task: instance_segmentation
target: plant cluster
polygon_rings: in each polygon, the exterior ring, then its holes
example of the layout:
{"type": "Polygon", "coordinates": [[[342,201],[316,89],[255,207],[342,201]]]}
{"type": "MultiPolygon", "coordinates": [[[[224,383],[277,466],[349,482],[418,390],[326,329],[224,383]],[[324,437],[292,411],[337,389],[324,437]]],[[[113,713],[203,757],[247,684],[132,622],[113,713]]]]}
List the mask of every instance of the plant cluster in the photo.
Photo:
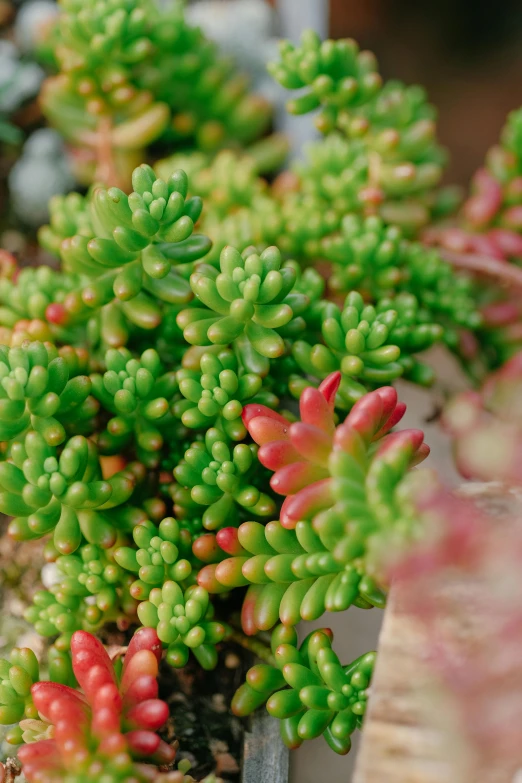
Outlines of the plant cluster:
{"type": "Polygon", "coordinates": [[[164,7],[146,0],[112,0],[102,4],[93,1],[61,0],[59,17],[48,35],[57,73],[46,80],[42,92],[42,104],[45,115],[75,149],[76,173],[82,181],[103,181],[114,185],[127,183],[133,168],[143,159],[150,144],[158,140],[181,147],[198,147],[207,153],[224,146],[248,144],[265,131],[270,122],[271,108],[265,99],[249,92],[248,81],[236,68],[232,60],[220,54],[198,27],[191,26],[185,18],[182,4],[176,2],[164,7]]]}
{"type": "MultiPolygon", "coordinates": [[[[168,719],[168,705],[158,698],[157,674],[161,653],[161,645],[155,631],[141,628],[134,636],[123,658],[110,659],[103,645],[92,635],[79,630],[72,636],[68,683],[61,679],[40,680],[38,661],[30,649],[14,649],[10,661],[2,660],[2,705],[0,709],[0,719],[3,724],[17,724],[9,733],[9,742],[22,745],[18,753],[28,783],[55,783],[59,781],[79,783],[97,778],[117,783],[154,781],[158,783],[189,783],[183,772],[159,773],[157,765],[170,765],[175,756],[175,750],[156,733],[168,719]]],[[[51,678],[57,668],[51,666],[51,678]]]]}
{"type": "Polygon", "coordinates": [[[519,269],[522,252],[522,112],[518,109],[509,115],[498,144],[489,150],[483,167],[478,170],[472,180],[469,194],[458,214],[443,222],[429,227],[425,232],[424,241],[437,249],[457,268],[464,269],[473,275],[475,282],[475,297],[482,319],[482,327],[473,335],[466,333],[465,338],[466,366],[473,377],[483,380],[486,372],[497,369],[521,350],[519,293],[522,287],[522,277],[519,269]]]}
{"type": "MultiPolygon", "coordinates": [[[[44,553],[57,572],[52,586],[37,592],[25,618],[50,641],[49,673],[60,684],[40,683],[34,659],[26,652],[1,665],[0,715],[23,724],[15,737],[34,740],[19,751],[27,780],[81,783],[94,775],[108,782],[152,780],[179,783],[185,772],[158,773],[157,764],[170,763],[173,753],[154,733],[168,717],[154,684],[162,651],[171,667],[185,667],[191,653],[205,670],[215,668],[222,642],[237,638],[262,656],[235,697],[233,710],[243,716],[262,704],[281,721],[282,739],[293,747],[322,734],[337,753],[346,753],[365,713],[375,653],[342,666],[328,630],[314,632],[298,647],[295,625],[331,611],[385,606],[387,581],[380,564],[383,549],[418,538],[420,521],[408,471],[429,453],[419,430],[393,431],[406,410],[390,383],[401,377],[427,387],[435,375],[419,354],[442,341],[475,373],[475,359],[466,349],[484,334],[484,310],[476,277],[455,270],[442,249],[421,242],[420,229],[455,206],[449,194],[439,189],[445,154],[436,140],[433,110],[420,88],[381,81],[374,58],[350,41],[322,42],[308,32],[298,47],[284,42],[272,73],[285,88],[301,92],[288,106],[296,114],[319,109],[317,123],[325,138],[310,149],[307,162],[269,184],[258,175],[274,166],[274,139],[264,139],[247,154],[217,148],[245,146],[263,131],[269,114],[199,31],[186,24],[179,6],[162,11],[149,0],[64,1],[49,40],[60,73],[48,80],[42,95],[45,112],[75,149],[90,191],[52,198],[49,224],[39,231],[40,246],[58,258],[61,266],[18,269],[13,257],[3,256],[0,284],[0,511],[10,517],[9,535],[20,541],[48,538],[44,553]],[[121,668],[91,635],[110,622],[124,631],[139,624],[121,668]],[[150,143],[159,139],[179,149],[154,167],[140,161],[150,143]],[[240,622],[226,600],[234,588],[243,599],[240,622]],[[157,767],[137,765],[133,756],[145,756],[157,767]],[[270,650],[259,634],[272,633],[270,650]],[[73,691],[75,676],[84,694],[73,691]]],[[[495,174],[504,179],[502,222],[517,191],[515,117],[495,174]]]]}

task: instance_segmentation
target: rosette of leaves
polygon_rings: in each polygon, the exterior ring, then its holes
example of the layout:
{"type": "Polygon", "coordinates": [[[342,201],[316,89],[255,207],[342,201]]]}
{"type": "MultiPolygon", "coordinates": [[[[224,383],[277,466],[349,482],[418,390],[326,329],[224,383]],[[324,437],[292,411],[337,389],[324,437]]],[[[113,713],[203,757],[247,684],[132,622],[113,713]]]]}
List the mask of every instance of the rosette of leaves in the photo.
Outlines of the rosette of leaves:
{"type": "Polygon", "coordinates": [[[215,530],[238,521],[240,511],[259,517],[269,517],[274,513],[276,508],[274,500],[255,486],[257,463],[257,448],[254,444],[239,443],[232,448],[226,440],[223,432],[215,428],[211,428],[206,431],[204,442],[195,441],[185,453],[184,458],[174,469],[174,476],[178,484],[190,496],[185,500],[184,495],[178,496],[182,506],[188,503],[200,511],[194,516],[202,516],[203,526],[208,530],[215,530]]]}
{"type": "Polygon", "coordinates": [[[135,547],[125,546],[119,547],[114,554],[115,559],[119,566],[139,577],[130,585],[130,594],[138,600],[148,599],[151,589],[163,586],[166,581],[184,582],[192,575],[192,533],[172,517],[165,517],[157,527],[149,519],[133,527],[133,536],[135,547]]]}
{"type": "Polygon", "coordinates": [[[294,114],[303,114],[325,107],[317,123],[323,132],[331,130],[335,125],[339,112],[348,107],[365,105],[378,94],[382,86],[382,79],[377,70],[376,58],[370,52],[360,52],[356,43],[349,39],[335,41],[331,40],[322,42],[315,32],[308,30],[302,34],[301,46],[295,46],[289,41],[281,41],[279,47],[280,61],[269,64],[269,72],[285,89],[302,91],[298,98],[293,99],[287,103],[287,110],[294,114]]]}
{"type": "Polygon", "coordinates": [[[39,229],[38,234],[39,245],[54,255],[59,256],[61,244],[64,239],[79,235],[89,238],[94,237],[89,208],[90,194],[83,196],[76,192],[72,192],[65,195],[56,195],[51,198],[48,205],[49,215],[49,224],[39,229]]]}
{"type": "Polygon", "coordinates": [[[62,555],[57,558],[56,563],[58,574],[58,581],[49,590],[58,602],[65,601],[62,605],[66,610],[68,601],[74,597],[81,598],[83,605],[79,613],[89,625],[96,626],[102,621],[128,619],[136,615],[136,604],[130,592],[133,581],[116,561],[114,549],[104,550],[94,545],[88,544],[83,546],[73,555],[62,555]],[[96,607],[101,614],[96,618],[96,607]],[[91,596],[95,597],[93,602],[91,596]]]}
{"type": "Polygon", "coordinates": [[[216,645],[224,639],[228,631],[227,626],[213,619],[214,611],[207,591],[198,586],[191,586],[184,593],[178,582],[166,581],[161,588],[152,588],[148,600],[140,603],[138,609],[138,617],[145,627],[156,629],[160,641],[168,645],[166,658],[169,664],[176,668],[180,668],[186,665],[191,650],[203,669],[209,670],[215,668],[217,661],[217,652],[216,645]]]}
{"type": "Polygon", "coordinates": [[[179,389],[185,399],[174,405],[175,414],[181,417],[183,424],[190,429],[206,429],[213,427],[223,431],[226,436],[234,441],[242,441],[246,435],[246,430],[241,417],[244,404],[257,401],[276,407],[278,400],[276,396],[263,390],[263,380],[259,375],[252,373],[240,373],[236,356],[229,350],[223,350],[218,354],[206,353],[201,357],[199,371],[180,369],[177,374],[179,389]]]}
{"type": "Polygon", "coordinates": [[[322,735],[335,752],[344,755],[351,749],[351,734],[362,726],[376,657],[374,652],[367,653],[346,666],[342,666],[332,647],[332,632],[328,629],[317,630],[308,635],[298,648],[296,631],[279,625],[272,633],[274,664],[260,663],[250,669],[245,682],[234,695],[232,710],[243,717],[265,702],[269,714],[279,719],[281,735],[285,744],[291,748],[299,747],[305,741],[322,735]]]}
{"type": "Polygon", "coordinates": [[[66,428],[73,424],[77,431],[96,414],[98,406],[90,395],[91,383],[87,375],[78,374],[79,367],[78,355],[72,350],[60,353],[52,343],[25,342],[19,347],[8,348],[0,345],[0,439],[4,441],[13,440],[30,429],[40,434],[48,446],[57,446],[66,439],[66,428]]]}
{"type": "Polygon", "coordinates": [[[457,324],[476,328],[478,322],[474,298],[474,288],[468,276],[456,273],[437,251],[405,239],[402,231],[396,226],[387,226],[382,219],[375,216],[365,218],[351,214],[343,218],[339,232],[325,238],[321,244],[321,254],[333,263],[332,274],[328,281],[330,289],[338,293],[345,293],[354,288],[369,292],[372,298],[377,299],[393,292],[404,291],[417,296],[422,305],[435,315],[446,315],[457,324]]]}
{"type": "Polygon", "coordinates": [[[408,87],[398,82],[382,83],[375,58],[370,52],[361,52],[352,39],[321,41],[315,33],[306,30],[300,47],[284,40],[280,46],[280,61],[269,66],[271,73],[281,85],[290,90],[300,90],[299,96],[289,101],[286,106],[291,113],[302,114],[321,108],[315,123],[324,134],[338,129],[347,139],[346,144],[339,140],[332,143],[326,155],[313,150],[311,167],[301,167],[299,173],[302,180],[313,182],[312,188],[327,188],[330,197],[339,197],[345,203],[357,203],[361,212],[378,210],[387,222],[401,224],[413,232],[428,221],[434,189],[441,179],[445,156],[435,137],[435,110],[427,103],[424,91],[419,86],[408,87]]]}
{"type": "Polygon", "coordinates": [[[155,632],[150,629],[140,629],[133,636],[122,664],[118,659],[113,663],[101,643],[90,634],[80,631],[73,635],[71,646],[74,674],[82,691],[52,682],[37,682],[32,685],[31,695],[39,717],[40,735],[17,751],[28,783],[65,783],[73,780],[106,779],[119,783],[132,779],[140,782],[149,779],[146,773],[154,770],[150,765],[163,765],[172,763],[176,752],[155,733],[168,720],[168,705],[158,699],[157,675],[162,648],[155,632]],[[135,762],[135,758],[148,764],[135,762]]]}
{"type": "Polygon", "coordinates": [[[158,10],[143,0],[109,0],[104,5],[91,0],[86,3],[78,0],[60,0],[61,13],[51,33],[59,74],[48,78],[44,84],[41,99],[44,112],[49,120],[78,151],[76,173],[83,182],[117,177],[122,183],[126,182],[137,159],[143,158],[143,150],[163,132],[169,120],[169,108],[150,91],[138,85],[137,72],[151,62],[158,53],[151,38],[158,10]]]}
{"type": "Polygon", "coordinates": [[[235,586],[250,585],[243,605],[242,624],[247,635],[272,628],[279,620],[290,627],[302,620],[315,620],[325,611],[343,611],[353,604],[366,608],[384,605],[385,593],[373,577],[366,559],[370,539],[403,523],[403,509],[396,502],[397,489],[410,466],[423,459],[428,454],[421,431],[412,430],[386,435],[404,414],[405,406],[397,402],[396,392],[389,386],[367,394],[355,404],[342,425],[334,427],[335,394],[341,377],[338,372],[332,375],[317,389],[309,387],[302,393],[300,402],[301,420],[293,423],[268,408],[252,405],[245,409],[244,417],[250,434],[259,445],[258,460],[275,473],[270,481],[272,490],[285,496],[279,522],[270,522],[266,527],[254,522],[243,523],[238,530],[228,528],[217,533],[218,544],[232,557],[202,569],[197,581],[212,592],[221,592],[235,586]]]}
{"type": "Polygon", "coordinates": [[[59,328],[54,323],[50,326],[45,322],[49,313],[61,312],[65,299],[80,283],[79,275],[54,270],[47,266],[27,267],[19,271],[16,275],[1,275],[0,280],[0,325],[16,332],[22,321],[26,322],[30,334],[34,334],[33,338],[46,340],[64,337],[63,342],[70,342],[74,335],[59,328]]]}
{"type": "Polygon", "coordinates": [[[117,188],[95,188],[88,204],[94,232],[93,238],[79,234],[61,241],[60,252],[63,268],[81,275],[83,282],[65,298],[63,310],[46,314],[51,322],[71,324],[86,321],[93,313],[101,311],[101,336],[107,344],[117,346],[125,342],[126,336],[119,337],[118,331],[130,329],[126,323],[138,329],[151,330],[161,324],[163,303],[170,305],[187,303],[193,296],[188,280],[194,262],[208,252],[210,240],[202,235],[193,235],[194,223],[200,215],[202,204],[200,198],[187,199],[188,181],[184,172],[178,171],[166,182],[157,178],[150,166],[142,165],[134,171],[132,179],[134,191],[128,196],[117,188]],[[123,319],[123,326],[117,323],[123,319]]]}
{"type": "Polygon", "coordinates": [[[212,161],[197,153],[190,157],[177,154],[155,166],[156,171],[168,176],[172,173],[175,164],[187,172],[190,182],[190,193],[203,198],[204,206],[198,228],[212,239],[212,247],[205,257],[207,263],[218,266],[221,252],[226,245],[231,244],[241,250],[252,245],[267,245],[274,241],[281,224],[281,218],[275,219],[276,202],[269,193],[266,181],[257,175],[256,161],[250,154],[238,153],[231,150],[223,150],[212,161]],[[195,162],[190,159],[196,157],[195,162]]]}
{"type": "Polygon", "coordinates": [[[74,436],[64,443],[59,452],[55,446],[49,446],[40,432],[30,431],[23,439],[12,443],[8,452],[9,460],[0,463],[0,511],[13,518],[7,531],[16,540],[36,539],[52,532],[56,549],[62,554],[71,554],[80,546],[83,536],[88,542],[108,548],[115,542],[117,527],[122,525],[123,519],[114,512],[109,516],[103,512],[122,505],[129,499],[135,487],[136,479],[130,470],[121,471],[103,481],[97,450],[91,441],[82,436],[74,436]]]}
{"type": "Polygon", "coordinates": [[[92,375],[93,393],[105,409],[116,415],[108,421],[106,431],[100,434],[100,448],[109,453],[116,453],[135,439],[139,459],[148,466],[157,466],[164,440],[177,424],[170,410],[174,394],[178,390],[175,372],[164,372],[164,368],[156,351],[150,347],[137,359],[126,348],[108,349],[105,355],[106,373],[92,375]]]}
{"type": "Polygon", "coordinates": [[[246,371],[265,376],[269,370],[269,359],[276,358],[285,354],[284,336],[294,336],[304,326],[304,322],[300,315],[308,306],[308,297],[294,291],[297,276],[294,268],[283,266],[280,251],[275,247],[268,248],[259,255],[249,248],[241,253],[229,245],[221,253],[219,270],[203,264],[191,277],[190,283],[197,300],[205,307],[195,307],[184,310],[178,315],[178,322],[188,343],[201,346],[224,346],[233,344],[246,371]]]}
{"type": "Polygon", "coordinates": [[[322,337],[324,342],[313,345],[303,340],[297,340],[292,347],[293,355],[301,370],[309,376],[322,380],[339,369],[342,377],[337,404],[345,409],[349,408],[371,388],[388,383],[405,373],[418,382],[427,383],[432,382],[432,373],[408,354],[428,348],[442,336],[442,327],[428,322],[424,323],[415,298],[407,295],[381,301],[377,306],[365,305],[362,296],[353,290],[347,297],[342,310],[332,303],[324,305],[322,312],[322,337]]]}
{"type": "MultiPolygon", "coordinates": [[[[72,635],[77,631],[82,630],[92,633],[98,631],[106,622],[115,621],[122,618],[124,614],[108,611],[104,611],[95,603],[90,603],[87,599],[91,595],[85,590],[79,590],[86,595],[78,595],[78,590],[71,592],[62,590],[59,583],[50,590],[38,590],[33,597],[33,603],[24,610],[24,619],[33,626],[38,635],[48,639],[54,639],[56,648],[62,651],[69,651],[72,635]]],[[[129,616],[135,618],[137,607],[128,601],[126,608],[130,610],[129,616]]],[[[124,624],[129,624],[126,616],[124,624]]]]}

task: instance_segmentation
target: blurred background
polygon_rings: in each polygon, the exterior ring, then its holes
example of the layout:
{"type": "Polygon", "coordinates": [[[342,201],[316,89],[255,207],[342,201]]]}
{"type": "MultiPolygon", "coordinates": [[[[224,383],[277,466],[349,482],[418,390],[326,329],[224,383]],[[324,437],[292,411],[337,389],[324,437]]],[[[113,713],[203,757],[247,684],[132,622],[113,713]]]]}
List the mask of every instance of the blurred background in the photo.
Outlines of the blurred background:
{"type": "MultiPolygon", "coordinates": [[[[422,84],[427,89],[430,99],[439,108],[439,131],[441,140],[450,150],[451,160],[447,175],[449,180],[465,184],[482,159],[486,150],[497,138],[507,113],[522,103],[522,0],[505,0],[495,3],[487,0],[329,0],[198,0],[192,4],[198,22],[221,38],[236,39],[236,52],[252,57],[251,44],[254,34],[298,39],[303,29],[312,26],[322,35],[334,38],[351,37],[377,54],[384,77],[422,84]],[[243,18],[250,29],[246,34],[239,21],[243,18]],[[262,5],[271,6],[272,14],[262,9],[262,5]]],[[[311,122],[307,118],[290,123],[296,139],[306,138],[311,122]]]]}

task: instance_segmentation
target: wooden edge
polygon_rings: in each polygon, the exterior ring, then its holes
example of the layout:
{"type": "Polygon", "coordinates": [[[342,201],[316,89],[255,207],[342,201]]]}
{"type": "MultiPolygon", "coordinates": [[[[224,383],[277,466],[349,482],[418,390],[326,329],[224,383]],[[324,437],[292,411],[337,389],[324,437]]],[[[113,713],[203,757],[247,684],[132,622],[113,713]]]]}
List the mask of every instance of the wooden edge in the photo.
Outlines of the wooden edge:
{"type": "Polygon", "coordinates": [[[254,715],[244,737],[242,772],[241,783],[288,783],[289,775],[289,751],[282,741],[279,730],[279,721],[262,711],[254,715]]]}
{"type": "MultiPolygon", "coordinates": [[[[467,770],[465,759],[453,754],[452,740],[458,737],[458,724],[443,723],[450,720],[450,713],[446,714],[443,694],[437,693],[437,678],[423,661],[426,639],[426,628],[406,610],[404,597],[400,585],[392,585],[378,644],[378,656],[353,779],[353,783],[465,783],[522,783],[522,779],[513,779],[513,771],[504,767],[500,758],[494,769],[467,770]]],[[[460,496],[469,498],[488,513],[495,526],[513,516],[522,516],[522,492],[491,481],[486,484],[470,483],[457,490],[460,496]]],[[[458,605],[467,597],[472,608],[473,581],[450,574],[443,589],[446,596],[447,615],[445,621],[447,631],[464,640],[472,656],[476,641],[473,633],[461,627],[458,605]],[[452,613],[452,600],[456,609],[452,613]]]]}

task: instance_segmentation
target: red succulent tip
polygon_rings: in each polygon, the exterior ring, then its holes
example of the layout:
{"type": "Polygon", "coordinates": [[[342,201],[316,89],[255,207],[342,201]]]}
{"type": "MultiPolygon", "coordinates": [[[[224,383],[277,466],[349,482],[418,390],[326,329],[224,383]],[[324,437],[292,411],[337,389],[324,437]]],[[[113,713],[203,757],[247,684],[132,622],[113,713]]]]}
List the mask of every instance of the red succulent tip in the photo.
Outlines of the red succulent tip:
{"type": "Polygon", "coordinates": [[[128,754],[133,758],[144,759],[155,764],[170,764],[173,760],[176,752],[155,733],[168,719],[169,711],[166,703],[158,699],[157,672],[162,653],[162,646],[155,629],[143,628],[136,632],[127,649],[120,680],[108,654],[100,641],[87,632],[78,631],[72,635],[71,646],[73,670],[82,692],[54,682],[38,682],[31,688],[32,698],[41,718],[53,726],[53,739],[40,741],[23,746],[18,752],[26,778],[30,782],[47,783],[59,779],[65,774],[88,768],[90,764],[101,758],[112,758],[128,754]]]}
{"type": "Polygon", "coordinates": [[[46,320],[50,323],[60,326],[62,326],[66,324],[69,318],[69,314],[63,304],[57,303],[52,303],[47,306],[45,313],[46,320]]]}

